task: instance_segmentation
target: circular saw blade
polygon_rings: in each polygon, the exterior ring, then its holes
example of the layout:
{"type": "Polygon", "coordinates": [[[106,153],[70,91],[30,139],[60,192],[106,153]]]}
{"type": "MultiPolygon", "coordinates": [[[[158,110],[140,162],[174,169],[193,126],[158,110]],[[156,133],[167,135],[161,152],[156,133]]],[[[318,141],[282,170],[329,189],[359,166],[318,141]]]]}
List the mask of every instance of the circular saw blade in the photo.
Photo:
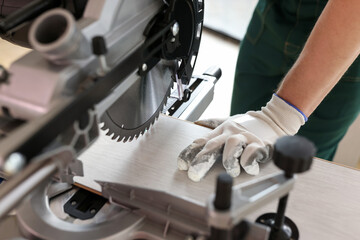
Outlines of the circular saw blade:
{"type": "Polygon", "coordinates": [[[176,61],[169,61],[161,60],[158,64],[151,69],[145,76],[138,76],[136,80],[129,89],[114,102],[101,117],[101,121],[105,125],[101,128],[104,130],[108,130],[107,135],[112,137],[113,140],[122,141],[130,141],[142,134],[154,123],[166,103],[166,101],[169,96],[173,81],[172,79],[173,71],[176,61]]]}

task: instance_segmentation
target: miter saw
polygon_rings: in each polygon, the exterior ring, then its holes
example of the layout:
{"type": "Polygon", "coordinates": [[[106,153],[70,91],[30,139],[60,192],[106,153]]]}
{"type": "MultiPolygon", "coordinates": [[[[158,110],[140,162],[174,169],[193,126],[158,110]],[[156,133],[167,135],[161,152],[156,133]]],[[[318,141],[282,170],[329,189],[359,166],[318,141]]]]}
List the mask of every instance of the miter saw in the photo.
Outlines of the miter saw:
{"type": "MultiPolygon", "coordinates": [[[[278,174],[259,181],[232,189],[227,178],[220,177],[217,196],[210,197],[208,209],[170,194],[111,183],[102,183],[103,194],[112,204],[91,195],[91,205],[87,196],[72,191],[73,176],[81,176],[83,172],[81,163],[76,157],[89,147],[99,135],[99,125],[115,141],[123,142],[135,139],[148,130],[161,112],[189,120],[196,120],[211,100],[215,83],[222,73],[219,69],[211,69],[201,76],[192,76],[199,48],[203,24],[204,2],[199,0],[35,0],[0,21],[0,33],[3,38],[26,46],[30,45],[34,50],[12,64],[9,70],[0,67],[0,103],[1,109],[0,176],[8,181],[0,186],[0,221],[3,230],[13,228],[15,223],[20,225],[21,234],[15,230],[12,238],[49,239],[207,239],[252,239],[255,235],[259,239],[268,239],[269,227],[249,224],[242,221],[245,214],[266,200],[286,195],[290,191],[294,180],[289,176],[278,174]],[[65,200],[70,218],[67,222],[61,221],[48,211],[50,207],[56,212],[65,200]],[[17,212],[17,220],[9,212],[21,202],[23,207],[17,212]],[[76,225],[74,215],[81,219],[87,214],[85,222],[76,225]],[[231,194],[237,203],[230,207],[231,194]],[[168,233],[169,224],[176,233],[168,233]],[[59,201],[52,201],[62,193],[59,201]],[[129,192],[133,194],[131,199],[127,198],[129,192]],[[188,217],[183,212],[192,212],[188,217]]],[[[291,173],[305,171],[300,167],[287,172],[291,173]]]]}

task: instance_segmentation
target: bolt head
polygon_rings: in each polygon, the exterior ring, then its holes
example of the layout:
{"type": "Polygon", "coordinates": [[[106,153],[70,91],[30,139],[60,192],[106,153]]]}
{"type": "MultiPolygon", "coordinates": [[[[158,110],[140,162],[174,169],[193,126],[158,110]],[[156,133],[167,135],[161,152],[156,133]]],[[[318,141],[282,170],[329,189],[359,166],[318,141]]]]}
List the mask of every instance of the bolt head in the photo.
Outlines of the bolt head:
{"type": "Polygon", "coordinates": [[[22,154],[16,152],[11,154],[10,154],[8,158],[7,158],[3,167],[4,172],[9,175],[11,176],[17,173],[22,170],[26,163],[26,159],[25,158],[22,154]]]}
{"type": "Polygon", "coordinates": [[[171,29],[173,36],[176,36],[179,32],[180,28],[178,23],[176,21],[173,26],[172,25],[171,29]]]}
{"type": "Polygon", "coordinates": [[[147,68],[147,64],[143,63],[145,64],[142,64],[142,71],[145,72],[146,71],[148,67],[147,68]]]}

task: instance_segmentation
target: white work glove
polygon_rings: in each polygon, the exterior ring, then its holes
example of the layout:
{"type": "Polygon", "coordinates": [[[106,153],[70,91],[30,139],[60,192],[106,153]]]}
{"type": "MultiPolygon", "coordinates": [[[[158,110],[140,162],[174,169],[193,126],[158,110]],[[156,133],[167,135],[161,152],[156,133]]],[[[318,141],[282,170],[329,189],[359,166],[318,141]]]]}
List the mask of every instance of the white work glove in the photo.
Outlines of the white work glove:
{"type": "Polygon", "coordinates": [[[259,164],[270,159],[272,154],[272,147],[277,138],[286,135],[295,135],[301,126],[305,123],[306,117],[297,109],[274,94],[271,100],[259,111],[250,111],[245,114],[236,115],[226,119],[211,119],[196,122],[197,124],[212,128],[216,128],[207,135],[194,141],[194,142],[181,152],[178,158],[178,168],[181,170],[187,170],[189,179],[197,182],[208,172],[217,159],[222,156],[223,165],[229,175],[236,178],[240,173],[240,165],[248,174],[255,175],[259,174],[259,164]]]}

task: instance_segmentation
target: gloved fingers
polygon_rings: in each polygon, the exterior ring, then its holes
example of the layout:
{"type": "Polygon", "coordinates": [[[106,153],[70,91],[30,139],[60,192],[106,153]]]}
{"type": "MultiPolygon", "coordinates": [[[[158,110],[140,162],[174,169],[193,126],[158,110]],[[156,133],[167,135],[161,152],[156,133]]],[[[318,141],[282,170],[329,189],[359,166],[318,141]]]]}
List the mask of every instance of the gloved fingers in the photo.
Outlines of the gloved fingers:
{"type": "Polygon", "coordinates": [[[190,164],[190,166],[188,172],[188,177],[193,181],[197,182],[201,180],[207,173],[211,168],[219,157],[221,157],[222,152],[223,148],[219,146],[219,148],[213,150],[213,151],[202,154],[199,153],[194,160],[190,164]]]}
{"type": "Polygon", "coordinates": [[[253,175],[257,175],[259,172],[259,166],[258,162],[260,162],[264,161],[269,158],[269,150],[264,145],[254,142],[256,143],[251,143],[245,147],[240,159],[240,164],[248,174],[253,175]]]}
{"type": "Polygon", "coordinates": [[[226,137],[225,135],[221,135],[219,136],[215,135],[215,137],[207,141],[207,137],[197,139],[179,154],[177,163],[178,169],[183,170],[188,170],[189,167],[191,162],[198,156],[196,155],[205,155],[207,154],[223,147],[226,137]]]}
{"type": "Polygon", "coordinates": [[[213,139],[221,135],[223,131],[221,128],[217,128],[208,133],[204,136],[195,140],[194,141],[193,143],[201,145],[205,145],[206,143],[212,139],[213,139]]]}
{"type": "Polygon", "coordinates": [[[207,141],[203,148],[198,154],[196,157],[201,156],[199,155],[204,155],[213,152],[218,151],[218,149],[220,149],[222,150],[226,140],[228,136],[224,134],[222,134],[217,136],[207,141]]]}
{"type": "Polygon", "coordinates": [[[195,121],[195,124],[209,128],[214,129],[220,125],[225,121],[228,119],[226,118],[214,118],[210,119],[207,119],[195,121]]]}
{"type": "Polygon", "coordinates": [[[248,174],[253,175],[257,175],[259,172],[259,162],[266,162],[269,158],[269,148],[263,145],[264,144],[255,143],[251,143],[245,148],[243,153],[240,159],[240,164],[248,174]]]}
{"type": "Polygon", "coordinates": [[[178,167],[178,169],[183,170],[188,170],[190,163],[194,160],[197,155],[203,155],[214,150],[218,148],[222,148],[223,145],[225,140],[225,136],[221,135],[221,130],[215,129],[205,136],[201,138],[196,139],[193,143],[186,148],[179,154],[177,163],[178,167]]]}
{"type": "Polygon", "coordinates": [[[223,165],[228,174],[233,177],[237,177],[240,173],[240,168],[239,159],[241,155],[246,144],[247,140],[245,136],[241,134],[236,134],[238,135],[233,135],[228,138],[227,139],[225,143],[223,154],[223,158],[222,159],[223,165]]]}
{"type": "Polygon", "coordinates": [[[191,161],[193,161],[198,153],[203,149],[204,145],[205,144],[201,144],[193,143],[191,144],[183,150],[182,151],[179,155],[177,161],[177,165],[179,170],[188,170],[188,169],[190,165],[191,161]]]}
{"type": "Polygon", "coordinates": [[[272,157],[273,153],[273,144],[269,143],[265,143],[264,151],[267,153],[264,158],[259,158],[258,161],[260,163],[265,163],[269,161],[272,157]]]}

